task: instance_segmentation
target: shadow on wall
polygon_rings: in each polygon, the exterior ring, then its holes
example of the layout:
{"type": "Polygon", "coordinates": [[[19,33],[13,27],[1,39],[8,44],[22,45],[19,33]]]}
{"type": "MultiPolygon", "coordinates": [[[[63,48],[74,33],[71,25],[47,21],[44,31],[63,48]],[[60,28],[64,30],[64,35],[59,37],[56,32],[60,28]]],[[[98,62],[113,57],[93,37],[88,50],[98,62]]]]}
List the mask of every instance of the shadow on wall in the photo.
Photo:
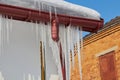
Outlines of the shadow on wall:
{"type": "MultiPolygon", "coordinates": [[[[38,79],[36,79],[34,75],[29,74],[27,75],[23,74],[23,80],[42,80],[41,79],[39,75],[38,79]]],[[[5,80],[5,78],[2,73],[1,71],[0,73],[0,80],[5,80]]]]}

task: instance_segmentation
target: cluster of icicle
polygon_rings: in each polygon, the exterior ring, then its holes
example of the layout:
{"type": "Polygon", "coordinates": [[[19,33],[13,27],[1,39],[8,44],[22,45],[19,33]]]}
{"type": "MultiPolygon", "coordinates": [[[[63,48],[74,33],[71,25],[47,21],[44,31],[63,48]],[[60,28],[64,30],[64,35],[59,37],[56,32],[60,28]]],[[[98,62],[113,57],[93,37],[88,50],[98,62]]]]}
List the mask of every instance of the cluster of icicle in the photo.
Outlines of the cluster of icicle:
{"type": "Polygon", "coordinates": [[[82,42],[82,29],[80,29],[77,27],[69,25],[68,27],[63,27],[65,26],[59,27],[60,31],[60,35],[59,33],[60,37],[60,41],[62,45],[63,53],[65,56],[63,59],[65,58],[66,73],[66,80],[72,80],[70,79],[71,77],[71,68],[75,68],[75,66],[73,65],[75,65],[74,61],[75,51],[75,46],[78,46],[76,47],[77,53],[75,54],[78,54],[79,68],[80,76],[80,80],[82,80],[82,71],[81,60],[81,56],[82,42]],[[72,66],[71,63],[71,58],[72,60],[72,66]]]}
{"type": "MultiPolygon", "coordinates": [[[[50,19],[50,24],[49,22],[47,27],[44,27],[44,25],[42,30],[41,28],[42,32],[41,30],[42,34],[41,32],[42,36],[41,34],[42,39],[41,37],[43,43],[44,43],[45,46],[43,47],[47,46],[49,45],[50,48],[51,46],[53,56],[57,67],[58,68],[58,72],[60,79],[61,80],[63,80],[62,72],[61,68],[60,57],[60,45],[61,43],[62,51],[62,59],[64,60],[61,60],[66,62],[65,63],[66,80],[70,80],[71,76],[71,68],[72,68],[76,67],[73,65],[75,65],[74,60],[75,51],[73,50],[75,50],[75,46],[78,46],[76,47],[77,49],[78,58],[79,64],[79,68],[80,80],[82,80],[82,67],[81,63],[82,65],[81,61],[82,63],[81,59],[82,61],[81,57],[83,45],[82,31],[82,27],[76,26],[74,26],[70,24],[69,26],[61,25],[59,23],[59,40],[60,41],[56,42],[52,40],[51,30],[51,26],[52,16],[51,16],[53,12],[54,12],[56,19],[57,17],[57,15],[58,11],[56,7],[48,5],[44,3],[42,3],[39,1],[38,0],[39,10],[41,11],[45,9],[49,11],[50,19]],[[72,67],[71,64],[71,57],[72,59],[72,67]],[[45,43],[47,42],[45,41],[48,41],[48,44],[45,43]],[[46,38],[47,36],[47,40],[46,40],[46,38]]],[[[47,48],[47,47],[45,49],[45,55],[47,55],[46,51],[47,53],[49,50],[47,48]]],[[[38,4],[36,2],[36,0],[35,1],[36,4],[34,5],[38,4]]],[[[63,61],[63,63],[64,66],[64,62],[63,61]]]]}
{"type": "Polygon", "coordinates": [[[12,18],[10,19],[8,19],[7,15],[6,17],[1,15],[0,16],[0,56],[4,51],[4,47],[9,44],[9,40],[10,42],[9,37],[9,36],[12,31],[12,18]]]}
{"type": "MultiPolygon", "coordinates": [[[[51,33],[51,22],[52,20],[51,11],[52,13],[51,8],[54,8],[50,6],[47,6],[49,10],[50,16],[50,23],[46,23],[48,24],[46,25],[43,23],[37,23],[37,22],[35,23],[36,33],[36,39],[37,43],[39,40],[39,36],[41,40],[39,41],[42,41],[43,46],[42,47],[45,55],[47,55],[47,51],[48,53],[49,51],[48,47],[51,47],[52,51],[52,54],[54,58],[58,71],[58,73],[60,80],[63,80],[62,72],[61,68],[60,57],[60,53],[59,49],[60,47],[59,43],[61,43],[62,48],[62,52],[63,56],[62,57],[63,61],[65,61],[66,76],[66,80],[70,80],[71,71],[71,67],[73,67],[74,67],[74,56],[75,54],[74,47],[77,43],[77,49],[79,65],[80,78],[81,78],[80,80],[82,80],[82,72],[81,61],[81,56],[80,56],[82,45],[82,28],[80,28],[70,25],[66,27],[65,25],[59,25],[59,39],[58,43],[52,40],[51,33]],[[71,65],[71,56],[72,58],[72,66],[71,65]]],[[[0,50],[0,52],[1,54],[4,47],[4,45],[9,44],[9,35],[12,30],[12,17],[9,21],[7,17],[4,17],[0,16],[0,50]],[[1,23],[5,23],[3,24],[1,24],[1,23]],[[5,26],[7,27],[4,27],[5,26]]],[[[56,18],[57,18],[57,12],[55,7],[54,10],[56,18]]],[[[44,6],[40,7],[39,6],[39,10],[40,10],[44,9],[44,6]]]]}
{"type": "MultiPolygon", "coordinates": [[[[63,60],[61,61],[65,61],[66,76],[66,80],[70,80],[71,76],[71,68],[74,68],[75,67],[74,64],[75,66],[74,59],[75,52],[74,49],[75,51],[74,47],[76,44],[77,48],[77,53],[75,54],[78,54],[79,67],[80,77],[81,79],[79,80],[82,80],[82,73],[81,58],[81,54],[80,56],[82,45],[82,28],[80,32],[80,29],[77,27],[75,27],[70,25],[66,27],[67,26],[61,25],[59,27],[59,35],[60,41],[59,39],[58,43],[52,40],[51,35],[51,26],[48,25],[46,33],[45,32],[42,34],[47,34],[48,36],[49,44],[46,44],[46,46],[50,45],[48,46],[51,47],[53,56],[58,70],[58,75],[59,73],[60,80],[63,80],[62,72],[61,70],[60,55],[60,50],[59,52],[60,48],[59,50],[60,46],[59,43],[61,43],[62,49],[62,56],[63,54],[62,58],[63,60]],[[72,60],[72,67],[71,64],[71,58],[72,60]]],[[[44,38],[42,42],[46,43],[46,41],[44,38]]],[[[49,51],[46,47],[45,52],[49,51]]],[[[46,54],[47,56],[47,53],[46,54]]]]}

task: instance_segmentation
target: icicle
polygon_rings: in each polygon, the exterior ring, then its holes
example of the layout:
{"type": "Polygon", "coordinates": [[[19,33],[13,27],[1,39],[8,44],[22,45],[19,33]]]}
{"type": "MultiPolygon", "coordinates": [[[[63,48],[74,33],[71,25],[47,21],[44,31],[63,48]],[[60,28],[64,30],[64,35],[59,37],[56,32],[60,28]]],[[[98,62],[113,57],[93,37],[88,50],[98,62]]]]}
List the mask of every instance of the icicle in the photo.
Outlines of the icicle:
{"type": "Polygon", "coordinates": [[[25,78],[25,74],[23,74],[23,80],[27,80],[25,78]]]}
{"type": "Polygon", "coordinates": [[[60,77],[60,80],[63,80],[62,72],[61,68],[62,70],[60,60],[60,53],[59,48],[56,42],[54,42],[54,46],[53,50],[57,49],[56,50],[54,53],[55,55],[56,53],[56,57],[58,60],[57,64],[58,62],[57,68],[58,66],[58,73],[60,77]]]}
{"type": "Polygon", "coordinates": [[[38,80],[41,80],[41,77],[39,75],[38,80]]]}
{"type": "Polygon", "coordinates": [[[67,34],[66,29],[64,25],[60,25],[63,27],[59,27],[60,31],[59,29],[59,35],[62,48],[63,56],[62,55],[63,61],[63,66],[65,66],[65,70],[67,70],[65,72],[66,80],[68,80],[67,76],[68,72],[68,60],[67,62],[68,58],[68,54],[66,48],[67,50],[67,36],[66,32],[67,34]],[[64,63],[65,63],[65,64],[64,65],[64,63]]]}
{"type": "Polygon", "coordinates": [[[67,56],[68,58],[67,53],[67,36],[66,32],[67,34],[66,29],[64,25],[64,31],[63,29],[64,33],[64,45],[63,43],[64,47],[64,49],[63,47],[65,54],[65,68],[66,72],[65,70],[66,74],[66,80],[68,80],[67,76],[68,72],[67,61],[67,56]]]}
{"type": "Polygon", "coordinates": [[[50,19],[50,24],[51,26],[52,18],[52,10],[51,12],[52,9],[50,5],[49,9],[49,13],[50,19]]]}
{"type": "Polygon", "coordinates": [[[35,28],[36,38],[36,43],[40,42],[38,41],[38,37],[39,31],[38,33],[39,29],[38,31],[38,25],[37,20],[35,24],[35,28]]]}
{"type": "Polygon", "coordinates": [[[4,48],[5,46],[6,41],[5,43],[6,39],[6,33],[5,35],[6,31],[5,32],[6,28],[6,20],[4,16],[2,16],[2,34],[1,32],[2,36],[2,43],[1,48],[2,48],[1,52],[4,53],[4,49],[5,50],[4,48]]]}
{"type": "Polygon", "coordinates": [[[81,69],[80,67],[81,72],[80,70],[81,76],[81,80],[82,80],[82,59],[83,55],[82,57],[83,52],[82,54],[83,46],[83,40],[82,31],[82,27],[80,27],[80,42],[81,40],[80,45],[80,49],[81,47],[80,54],[81,52],[80,56],[81,54],[80,59],[80,63],[81,69]]]}
{"type": "MultiPolygon", "coordinates": [[[[59,72],[60,80],[63,80],[62,69],[61,71],[62,67],[61,65],[62,65],[60,62],[60,50],[59,52],[60,49],[60,45],[55,48],[59,47],[57,48],[59,48],[58,50],[58,54],[59,62],[58,60],[59,65],[58,63],[59,72]]],[[[55,15],[55,19],[58,20],[57,17],[57,12],[56,7],[54,7],[55,15]]],[[[60,27],[59,26],[59,28],[60,28],[60,27]]],[[[63,55],[63,54],[62,53],[62,55],[63,55]]],[[[64,61],[64,60],[63,59],[63,61],[64,61]]],[[[64,65],[64,62],[63,63],[64,65]]]]}
{"type": "Polygon", "coordinates": [[[41,29],[41,41],[43,41],[43,26],[44,26],[41,22],[41,27],[40,25],[41,29]]]}
{"type": "Polygon", "coordinates": [[[47,28],[48,29],[47,33],[48,31],[47,36],[48,34],[48,38],[49,42],[48,40],[49,44],[50,48],[51,47],[54,60],[55,60],[55,63],[57,67],[58,71],[58,73],[60,80],[63,80],[62,75],[61,66],[59,53],[59,49],[57,43],[52,40],[51,33],[51,28],[50,23],[47,28]]]}
{"type": "Polygon", "coordinates": [[[33,80],[31,78],[31,74],[28,74],[28,80],[33,80]]]}
{"type": "Polygon", "coordinates": [[[55,15],[56,21],[57,19],[57,12],[56,7],[54,7],[55,15]]]}
{"type": "Polygon", "coordinates": [[[39,36],[39,41],[42,41],[42,33],[43,35],[42,30],[42,26],[41,28],[42,24],[43,23],[39,23],[38,25],[39,31],[38,29],[39,33],[38,32],[39,36]]]}
{"type": "Polygon", "coordinates": [[[9,21],[11,22],[9,22],[10,24],[9,28],[10,26],[10,34],[12,32],[13,28],[13,21],[12,16],[9,21]]]}
{"type": "Polygon", "coordinates": [[[70,80],[70,70],[71,72],[70,67],[71,69],[70,60],[70,28],[72,26],[70,26],[68,27],[67,28],[67,57],[68,55],[67,60],[67,66],[68,68],[67,73],[68,71],[67,76],[67,80],[70,80]]]}
{"type": "Polygon", "coordinates": [[[66,75],[66,80],[69,80],[68,76],[69,74],[69,70],[68,66],[69,68],[68,63],[68,45],[67,44],[68,40],[67,42],[68,38],[68,33],[67,35],[68,31],[67,32],[68,28],[68,27],[64,29],[64,33],[65,31],[64,36],[64,42],[65,50],[64,48],[65,52],[65,63],[66,75]]]}
{"type": "Polygon", "coordinates": [[[43,39],[45,50],[45,55],[47,51],[46,46],[47,46],[46,43],[46,26],[44,24],[43,29],[43,39]]]}
{"type": "Polygon", "coordinates": [[[31,32],[34,33],[34,26],[35,28],[34,24],[35,25],[33,21],[32,20],[30,21],[32,26],[31,27],[31,32]]]}
{"type": "Polygon", "coordinates": [[[74,32],[74,28],[72,26],[71,35],[71,41],[72,39],[71,43],[72,47],[71,53],[72,51],[72,66],[74,69],[74,35],[75,37],[74,32]]]}
{"type": "Polygon", "coordinates": [[[10,34],[9,36],[10,32],[9,23],[8,15],[6,18],[6,35],[7,45],[9,44],[9,40],[10,34]]]}
{"type": "Polygon", "coordinates": [[[44,7],[44,5],[41,1],[41,11],[43,11],[44,7]]]}
{"type": "Polygon", "coordinates": [[[0,56],[2,53],[2,16],[0,14],[0,56]]]}
{"type": "Polygon", "coordinates": [[[0,80],[4,80],[4,78],[1,72],[0,73],[0,80]]]}
{"type": "Polygon", "coordinates": [[[58,70],[58,75],[59,73],[60,80],[63,80],[61,68],[60,58],[59,53],[59,49],[57,43],[53,42],[53,45],[51,46],[53,55],[55,59],[58,70]]]}
{"type": "Polygon", "coordinates": [[[64,45],[65,44],[64,39],[65,34],[64,36],[65,32],[64,33],[65,26],[64,25],[60,25],[59,30],[59,37],[62,49],[62,59],[63,63],[62,61],[63,64],[62,64],[64,67],[65,57],[65,52],[66,54],[64,45]]]}
{"type": "Polygon", "coordinates": [[[32,74],[32,80],[35,80],[35,78],[32,74]]]}
{"type": "Polygon", "coordinates": [[[34,7],[35,9],[37,5],[37,1],[35,0],[33,2],[34,6],[33,4],[34,7]]]}
{"type": "Polygon", "coordinates": [[[36,1],[38,2],[38,5],[39,15],[41,15],[41,9],[42,11],[41,7],[41,3],[40,0],[36,1]]]}
{"type": "Polygon", "coordinates": [[[5,80],[3,76],[2,79],[3,80],[5,80]]]}
{"type": "Polygon", "coordinates": [[[0,80],[2,80],[2,73],[0,71],[0,80]]]}
{"type": "Polygon", "coordinates": [[[83,46],[83,40],[82,31],[82,27],[80,27],[80,41],[81,53],[81,59],[82,61],[82,56],[83,52],[82,54],[83,46]]]}
{"type": "Polygon", "coordinates": [[[78,57],[79,67],[80,79],[81,80],[82,80],[82,69],[81,62],[81,58],[80,45],[80,37],[79,33],[80,35],[79,31],[80,33],[79,28],[77,28],[77,47],[78,57]]]}

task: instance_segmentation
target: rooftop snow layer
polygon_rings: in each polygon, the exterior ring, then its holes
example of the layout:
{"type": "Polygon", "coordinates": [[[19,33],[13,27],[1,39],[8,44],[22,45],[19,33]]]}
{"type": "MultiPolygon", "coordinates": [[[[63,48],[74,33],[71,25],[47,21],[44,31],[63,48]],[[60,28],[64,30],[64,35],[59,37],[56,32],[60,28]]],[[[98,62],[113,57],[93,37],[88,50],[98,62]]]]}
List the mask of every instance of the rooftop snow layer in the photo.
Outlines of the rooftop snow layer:
{"type": "Polygon", "coordinates": [[[57,14],[69,15],[70,16],[80,17],[92,19],[100,20],[100,14],[96,11],[92,9],[78,5],[67,2],[63,0],[0,0],[0,3],[8,4],[11,5],[23,7],[28,8],[39,10],[43,11],[50,12],[50,11],[57,14]]]}

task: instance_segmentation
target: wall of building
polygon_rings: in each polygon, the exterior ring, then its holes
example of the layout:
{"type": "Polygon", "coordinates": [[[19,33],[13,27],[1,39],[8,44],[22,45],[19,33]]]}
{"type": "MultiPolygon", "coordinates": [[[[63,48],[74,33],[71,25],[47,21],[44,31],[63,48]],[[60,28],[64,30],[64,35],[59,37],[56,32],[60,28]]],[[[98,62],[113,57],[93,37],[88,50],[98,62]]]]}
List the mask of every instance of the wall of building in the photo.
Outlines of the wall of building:
{"type": "MultiPolygon", "coordinates": [[[[100,72],[100,68],[99,61],[98,57],[103,54],[112,50],[116,51],[115,52],[115,64],[117,75],[118,80],[120,80],[120,20],[118,21],[113,23],[106,26],[108,27],[104,28],[101,30],[96,34],[95,33],[90,35],[85,38],[84,39],[84,47],[82,55],[81,53],[82,57],[82,64],[83,76],[83,80],[101,80],[100,72]]],[[[72,79],[70,80],[80,80],[79,77],[79,72],[78,65],[77,54],[75,57],[75,66],[76,67],[72,68],[72,75],[71,73],[72,79]]]]}

